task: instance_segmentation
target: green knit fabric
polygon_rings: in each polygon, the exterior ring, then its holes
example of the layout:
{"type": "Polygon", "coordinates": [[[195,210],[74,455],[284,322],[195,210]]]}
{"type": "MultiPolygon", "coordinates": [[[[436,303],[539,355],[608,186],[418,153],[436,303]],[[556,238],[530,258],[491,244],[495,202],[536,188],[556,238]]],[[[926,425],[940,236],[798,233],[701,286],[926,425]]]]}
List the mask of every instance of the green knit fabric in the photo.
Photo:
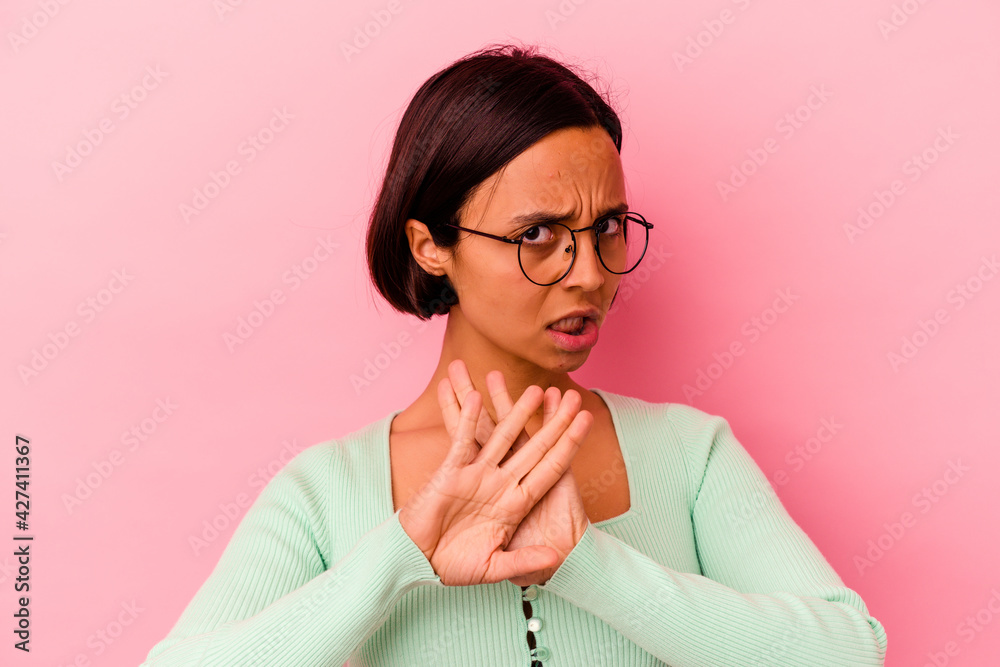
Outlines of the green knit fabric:
{"type": "MultiPolygon", "coordinates": [[[[533,633],[545,667],[733,666],[884,665],[887,633],[856,592],[849,589],[783,507],[767,479],[722,418],[683,404],[650,402],[593,388],[609,407],[627,470],[631,506],[624,514],[592,524],[553,576],[536,590],[531,610],[542,626],[533,633]]],[[[223,666],[362,667],[467,666],[531,666],[521,588],[509,582],[462,587],[444,586],[421,551],[403,530],[393,510],[389,461],[389,426],[399,410],[341,438],[314,445],[299,454],[268,483],[236,529],[219,562],[167,636],[151,649],[143,666],[223,666]]]]}

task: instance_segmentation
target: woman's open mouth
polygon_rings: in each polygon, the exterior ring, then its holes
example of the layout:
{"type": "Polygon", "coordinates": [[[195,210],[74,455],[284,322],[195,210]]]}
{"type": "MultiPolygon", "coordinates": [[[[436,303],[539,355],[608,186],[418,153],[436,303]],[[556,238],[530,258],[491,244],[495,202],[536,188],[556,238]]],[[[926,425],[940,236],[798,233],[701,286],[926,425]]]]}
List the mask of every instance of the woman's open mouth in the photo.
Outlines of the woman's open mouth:
{"type": "Polygon", "coordinates": [[[599,336],[599,331],[595,321],[591,318],[575,317],[563,319],[548,326],[546,330],[558,346],[568,351],[579,351],[591,348],[597,343],[599,336]]]}

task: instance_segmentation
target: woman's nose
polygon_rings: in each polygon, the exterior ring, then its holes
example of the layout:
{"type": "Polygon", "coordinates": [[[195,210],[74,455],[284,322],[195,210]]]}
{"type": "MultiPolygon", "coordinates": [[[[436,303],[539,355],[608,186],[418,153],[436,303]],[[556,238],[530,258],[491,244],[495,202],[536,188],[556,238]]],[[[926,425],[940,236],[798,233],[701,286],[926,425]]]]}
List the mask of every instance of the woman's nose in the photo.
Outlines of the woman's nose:
{"type": "Polygon", "coordinates": [[[599,257],[594,240],[593,229],[586,232],[576,234],[576,256],[570,272],[564,280],[569,281],[573,284],[577,284],[589,291],[597,289],[604,281],[604,268],[599,257]]]}

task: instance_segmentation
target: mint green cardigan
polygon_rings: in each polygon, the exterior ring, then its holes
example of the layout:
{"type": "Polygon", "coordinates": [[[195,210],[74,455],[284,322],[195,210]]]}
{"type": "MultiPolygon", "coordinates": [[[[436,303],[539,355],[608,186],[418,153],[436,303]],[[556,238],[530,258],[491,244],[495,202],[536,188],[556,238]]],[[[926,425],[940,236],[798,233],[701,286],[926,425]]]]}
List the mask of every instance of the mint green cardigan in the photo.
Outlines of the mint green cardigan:
{"type": "Polygon", "coordinates": [[[388,443],[390,422],[400,410],[338,439],[316,444],[299,453],[264,488],[235,531],[220,560],[167,636],[151,649],[143,666],[335,666],[370,667],[459,666],[538,667],[624,666],[884,665],[887,633],[856,592],[848,588],[784,508],[767,479],[722,418],[683,404],[650,402],[593,388],[609,407],[625,463],[632,506],[622,515],[590,524],[581,540],[546,584],[529,587],[537,648],[529,649],[521,588],[509,582],[457,587],[443,585],[426,558],[401,527],[392,502],[388,443]]]}

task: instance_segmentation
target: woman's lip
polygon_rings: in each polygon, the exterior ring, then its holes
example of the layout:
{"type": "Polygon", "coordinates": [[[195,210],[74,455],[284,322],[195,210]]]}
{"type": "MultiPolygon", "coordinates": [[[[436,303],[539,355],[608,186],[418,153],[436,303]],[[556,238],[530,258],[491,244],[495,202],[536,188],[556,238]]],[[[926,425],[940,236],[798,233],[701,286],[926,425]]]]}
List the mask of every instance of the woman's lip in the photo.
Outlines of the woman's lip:
{"type": "Polygon", "coordinates": [[[576,312],[578,313],[565,315],[564,316],[550,323],[549,327],[550,326],[564,319],[568,319],[576,317],[582,317],[596,322],[598,318],[598,314],[595,312],[576,312]]]}
{"type": "Polygon", "coordinates": [[[585,350],[591,348],[598,342],[599,336],[599,329],[595,321],[588,317],[584,319],[582,332],[578,335],[572,335],[557,331],[551,328],[551,326],[547,327],[546,331],[559,347],[567,351],[575,352],[585,350]]]}

